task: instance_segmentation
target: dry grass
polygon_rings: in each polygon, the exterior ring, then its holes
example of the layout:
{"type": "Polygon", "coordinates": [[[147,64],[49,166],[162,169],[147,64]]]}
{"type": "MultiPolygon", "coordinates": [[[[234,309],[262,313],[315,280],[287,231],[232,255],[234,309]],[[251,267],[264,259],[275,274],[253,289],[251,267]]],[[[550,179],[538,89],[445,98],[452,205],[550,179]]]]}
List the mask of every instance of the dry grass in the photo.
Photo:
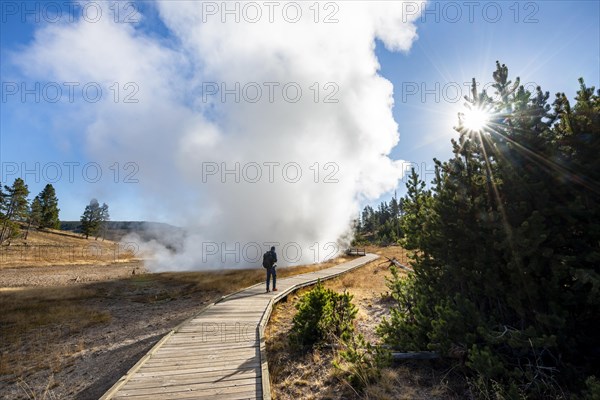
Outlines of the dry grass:
{"type": "MultiPolygon", "coordinates": [[[[0,373],[0,386],[11,385],[26,398],[42,398],[56,387],[55,375],[63,376],[61,386],[68,384],[64,379],[65,371],[81,369],[80,361],[85,354],[115,345],[109,338],[117,332],[117,338],[146,337],[153,332],[159,335],[196,313],[204,306],[227,294],[264,281],[265,271],[261,268],[256,269],[192,272],[176,272],[134,275],[127,278],[57,288],[41,288],[35,287],[0,290],[0,373]],[[103,344],[96,343],[99,337],[108,342],[103,344]],[[129,334],[130,327],[136,332],[129,334]]],[[[326,268],[343,261],[338,259],[315,265],[282,268],[277,273],[281,277],[299,274],[326,268]]],[[[106,390],[114,382],[107,382],[106,390]]]]}
{"type": "Polygon", "coordinates": [[[65,231],[47,229],[43,231],[31,230],[27,239],[14,239],[9,244],[0,245],[0,267],[10,267],[10,268],[27,266],[68,265],[94,265],[110,263],[127,262],[135,258],[136,248],[135,244],[129,245],[120,244],[112,241],[92,238],[86,239],[81,235],[65,231]]]}
{"type": "MultiPolygon", "coordinates": [[[[300,297],[311,288],[305,288],[287,297],[287,302],[279,303],[274,309],[266,331],[267,348],[272,386],[272,397],[279,399],[315,399],[319,398],[336,399],[446,399],[462,398],[454,394],[461,391],[459,383],[455,382],[456,377],[444,370],[445,366],[429,361],[405,362],[399,366],[384,369],[378,382],[369,386],[361,393],[357,393],[345,380],[341,373],[331,365],[336,355],[335,346],[306,352],[300,351],[291,346],[287,338],[292,325],[292,320],[296,312],[295,305],[300,297]]],[[[382,317],[389,314],[389,308],[393,303],[387,294],[386,277],[391,276],[388,262],[384,257],[338,278],[323,283],[325,287],[341,292],[347,290],[354,296],[353,302],[358,308],[355,330],[371,342],[376,343],[380,341],[375,332],[375,328],[381,321],[382,317]]],[[[406,252],[398,247],[368,247],[366,251],[406,262],[406,252]]]]}
{"type": "MultiPolygon", "coordinates": [[[[249,269],[191,272],[173,272],[141,275],[132,279],[140,284],[144,282],[160,281],[172,284],[172,292],[169,296],[173,298],[195,292],[209,292],[218,295],[223,295],[240,290],[258,283],[265,281],[265,271],[262,267],[258,269],[249,269]]],[[[280,268],[277,272],[278,278],[302,274],[319,270],[331,267],[345,261],[345,258],[341,257],[330,261],[318,264],[280,268]]]]}
{"type": "Polygon", "coordinates": [[[437,399],[441,400],[454,399],[463,399],[466,397],[456,393],[456,378],[447,371],[428,362],[406,362],[402,365],[394,368],[386,368],[382,370],[381,377],[377,383],[367,387],[360,397],[365,399],[390,400],[424,400],[437,399]],[[455,380],[451,382],[451,378],[455,380]]]}
{"type": "Polygon", "coordinates": [[[45,368],[56,370],[61,360],[77,352],[81,346],[64,345],[59,339],[79,333],[92,326],[109,322],[112,316],[107,312],[90,307],[84,303],[98,295],[93,289],[70,288],[68,289],[43,289],[14,291],[0,294],[0,306],[3,311],[0,317],[0,334],[3,338],[0,357],[0,375],[18,378],[25,374],[45,368]]]}
{"type": "MultiPolygon", "coordinates": [[[[112,279],[83,284],[75,282],[60,288],[36,287],[0,288],[0,385],[4,396],[22,398],[96,398],[115,382],[114,374],[125,372],[162,334],[196,313],[203,307],[224,295],[264,281],[265,270],[256,269],[146,274],[142,274],[116,279],[103,274],[101,279],[112,279]],[[128,359],[124,364],[116,363],[123,358],[128,359]]],[[[87,240],[78,235],[59,231],[39,232],[31,231],[27,243],[15,241],[10,245],[0,247],[1,267],[41,267],[38,271],[55,271],[47,266],[58,265],[55,273],[73,269],[78,264],[90,265],[77,272],[85,282],[86,274],[98,272],[97,266],[122,261],[114,257],[116,242],[87,240]],[[94,257],[77,251],[91,247],[96,251],[94,257]]],[[[365,297],[371,297],[383,280],[385,267],[380,262],[360,270],[371,270],[369,279],[348,275],[330,283],[337,288],[363,289],[365,297]]],[[[323,374],[330,370],[331,354],[326,352],[307,354],[306,367],[295,382],[299,389],[322,383],[313,379],[314,365],[319,365],[323,374]]],[[[348,260],[344,256],[328,262],[314,265],[282,268],[278,270],[278,278],[324,269],[348,260]]],[[[27,273],[38,275],[35,268],[30,268],[27,273]]],[[[129,272],[129,264],[119,264],[129,272]]],[[[368,316],[361,315],[361,321],[368,321],[368,316]]],[[[131,260],[131,253],[123,259],[131,260]]],[[[392,257],[399,254],[385,253],[392,257]]],[[[14,273],[26,270],[19,268],[14,273]]],[[[273,322],[279,318],[274,314],[273,322]]],[[[369,251],[382,251],[376,248],[369,251]]]]}

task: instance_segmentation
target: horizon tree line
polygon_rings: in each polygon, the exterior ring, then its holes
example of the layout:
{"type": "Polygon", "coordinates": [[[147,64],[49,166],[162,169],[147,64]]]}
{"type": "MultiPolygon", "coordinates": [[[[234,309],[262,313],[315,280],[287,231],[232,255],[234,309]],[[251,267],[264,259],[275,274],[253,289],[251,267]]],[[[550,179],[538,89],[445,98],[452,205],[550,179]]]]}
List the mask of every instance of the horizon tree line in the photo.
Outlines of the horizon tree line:
{"type": "Polygon", "coordinates": [[[371,243],[383,245],[397,244],[405,236],[401,226],[401,222],[404,212],[404,198],[397,199],[396,193],[393,198],[388,202],[384,201],[379,204],[375,209],[369,205],[365,206],[362,212],[354,222],[354,239],[353,243],[356,245],[371,243]]]}

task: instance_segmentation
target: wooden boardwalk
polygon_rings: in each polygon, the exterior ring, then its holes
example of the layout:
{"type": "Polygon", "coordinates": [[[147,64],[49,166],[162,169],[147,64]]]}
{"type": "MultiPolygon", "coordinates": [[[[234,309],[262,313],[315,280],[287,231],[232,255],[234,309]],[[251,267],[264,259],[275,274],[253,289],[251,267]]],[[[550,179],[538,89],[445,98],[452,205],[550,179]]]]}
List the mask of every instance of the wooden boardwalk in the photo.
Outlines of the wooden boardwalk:
{"type": "Polygon", "coordinates": [[[366,255],[331,268],[277,280],[278,292],[265,293],[265,282],[232,294],[207,307],[194,317],[188,320],[162,338],[149,352],[102,396],[100,400],[115,399],[216,399],[270,399],[270,387],[264,338],[263,334],[274,304],[298,288],[316,283],[318,279],[327,280],[364,265],[378,258],[374,253],[366,255]]]}

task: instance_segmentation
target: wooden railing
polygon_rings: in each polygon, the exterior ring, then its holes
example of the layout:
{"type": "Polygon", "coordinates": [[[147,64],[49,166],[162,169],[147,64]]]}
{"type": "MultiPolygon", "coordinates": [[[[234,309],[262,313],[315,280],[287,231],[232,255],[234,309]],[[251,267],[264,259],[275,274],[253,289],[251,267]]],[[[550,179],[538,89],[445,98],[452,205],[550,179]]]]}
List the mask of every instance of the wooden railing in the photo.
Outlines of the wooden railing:
{"type": "Polygon", "coordinates": [[[349,255],[353,255],[362,256],[366,255],[366,250],[364,247],[363,249],[357,248],[350,248],[346,250],[346,254],[349,255]]]}

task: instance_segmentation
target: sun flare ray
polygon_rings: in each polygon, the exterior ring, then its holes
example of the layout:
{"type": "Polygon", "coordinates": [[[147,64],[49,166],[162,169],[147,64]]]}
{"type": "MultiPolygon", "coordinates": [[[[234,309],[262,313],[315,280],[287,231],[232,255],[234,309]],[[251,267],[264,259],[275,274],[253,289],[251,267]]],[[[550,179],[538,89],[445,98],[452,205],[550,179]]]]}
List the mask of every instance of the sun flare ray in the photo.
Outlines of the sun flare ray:
{"type": "Polygon", "coordinates": [[[483,131],[490,121],[490,114],[486,109],[475,107],[463,113],[462,123],[465,128],[470,131],[475,132],[479,132],[483,131]]]}

